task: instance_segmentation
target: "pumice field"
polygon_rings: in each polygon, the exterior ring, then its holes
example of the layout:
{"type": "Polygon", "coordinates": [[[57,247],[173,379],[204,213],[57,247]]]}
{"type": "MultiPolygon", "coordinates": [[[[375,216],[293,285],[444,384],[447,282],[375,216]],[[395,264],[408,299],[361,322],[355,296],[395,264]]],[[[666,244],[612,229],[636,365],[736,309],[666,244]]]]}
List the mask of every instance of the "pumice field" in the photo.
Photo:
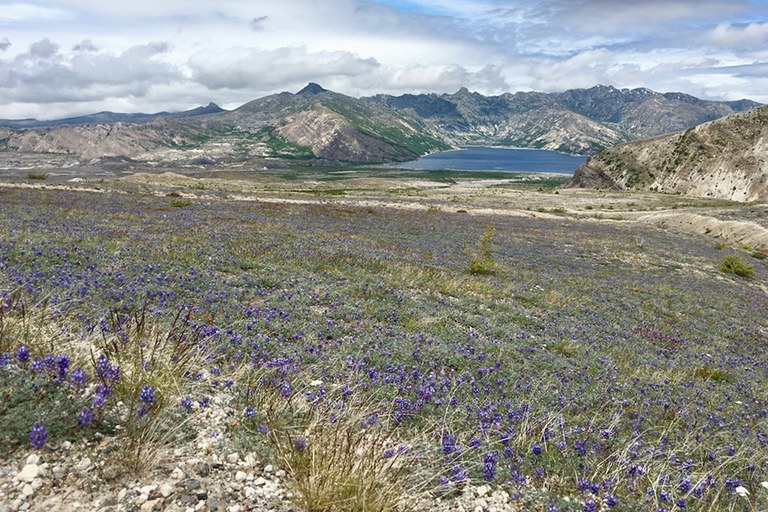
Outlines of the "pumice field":
{"type": "Polygon", "coordinates": [[[123,178],[57,178],[52,172],[3,177],[0,190],[0,510],[195,511],[639,511],[766,511],[768,502],[768,206],[647,192],[564,189],[563,179],[548,175],[359,170],[326,170],[125,174],[123,178]]]}

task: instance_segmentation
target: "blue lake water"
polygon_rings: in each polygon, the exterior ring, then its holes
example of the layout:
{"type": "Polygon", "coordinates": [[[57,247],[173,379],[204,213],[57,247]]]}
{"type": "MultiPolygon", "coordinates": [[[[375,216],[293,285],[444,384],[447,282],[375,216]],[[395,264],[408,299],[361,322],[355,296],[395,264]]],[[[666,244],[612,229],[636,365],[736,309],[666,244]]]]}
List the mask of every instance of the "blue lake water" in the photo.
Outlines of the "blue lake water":
{"type": "Polygon", "coordinates": [[[507,172],[547,172],[567,174],[573,174],[578,166],[585,161],[586,157],[566,154],[547,150],[523,149],[491,147],[472,146],[456,150],[448,151],[431,154],[410,162],[392,164],[393,167],[409,169],[426,170],[502,171],[507,172]]]}

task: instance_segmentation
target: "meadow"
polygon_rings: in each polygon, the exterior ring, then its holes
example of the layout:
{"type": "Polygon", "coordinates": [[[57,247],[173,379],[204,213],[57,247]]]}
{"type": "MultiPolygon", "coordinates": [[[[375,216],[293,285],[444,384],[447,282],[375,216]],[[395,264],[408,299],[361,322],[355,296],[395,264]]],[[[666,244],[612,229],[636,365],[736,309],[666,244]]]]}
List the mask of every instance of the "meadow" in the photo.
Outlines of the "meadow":
{"type": "Polygon", "coordinates": [[[321,202],[301,204],[153,195],[130,189],[128,193],[2,188],[0,192],[0,441],[4,456],[107,436],[116,440],[117,451],[103,456],[122,473],[151,470],[166,449],[195,438],[195,416],[220,399],[237,412],[226,420],[227,437],[238,450],[254,452],[286,470],[302,510],[408,510],[418,498],[449,502],[470,485],[506,489],[516,510],[567,511],[621,510],[768,511],[768,269],[761,255],[716,243],[712,238],[649,224],[578,219],[567,215],[525,216],[482,215],[436,207],[418,210],[321,202]],[[721,271],[721,260],[731,253],[755,271],[747,278],[721,271]]]}

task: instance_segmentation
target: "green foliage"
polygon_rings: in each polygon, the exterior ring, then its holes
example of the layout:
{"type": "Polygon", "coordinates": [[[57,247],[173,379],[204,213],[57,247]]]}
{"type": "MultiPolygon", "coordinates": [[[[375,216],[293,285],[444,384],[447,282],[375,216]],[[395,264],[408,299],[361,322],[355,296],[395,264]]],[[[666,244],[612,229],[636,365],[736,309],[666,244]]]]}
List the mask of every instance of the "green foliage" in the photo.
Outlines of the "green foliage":
{"type": "Polygon", "coordinates": [[[27,173],[27,178],[31,180],[41,180],[39,181],[45,180],[48,178],[48,174],[43,172],[35,172],[31,171],[27,173]]]}
{"type": "Polygon", "coordinates": [[[730,254],[722,258],[719,268],[721,272],[733,274],[745,279],[753,279],[755,275],[754,267],[744,262],[738,254],[730,254]]]}
{"type": "Polygon", "coordinates": [[[51,380],[46,373],[39,374],[13,367],[0,369],[0,448],[6,452],[28,444],[28,430],[33,423],[44,420],[48,434],[47,442],[56,443],[66,440],[75,440],[86,431],[77,428],[76,419],[78,413],[88,402],[83,398],[73,394],[67,383],[51,380]]]}
{"type": "Polygon", "coordinates": [[[170,205],[177,208],[181,208],[189,206],[193,204],[191,200],[179,198],[175,198],[170,201],[170,205]]]}
{"type": "Polygon", "coordinates": [[[468,271],[472,274],[487,275],[495,273],[499,268],[499,266],[492,256],[491,252],[496,231],[494,227],[488,226],[480,237],[475,251],[471,256],[468,267],[468,271]]]}

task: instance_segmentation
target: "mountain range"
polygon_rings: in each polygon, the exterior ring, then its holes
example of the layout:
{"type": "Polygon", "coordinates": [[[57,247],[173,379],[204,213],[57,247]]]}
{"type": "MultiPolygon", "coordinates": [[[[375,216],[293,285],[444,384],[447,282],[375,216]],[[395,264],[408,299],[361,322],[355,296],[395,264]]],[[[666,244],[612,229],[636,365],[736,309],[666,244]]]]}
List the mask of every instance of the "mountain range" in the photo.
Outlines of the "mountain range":
{"type": "Polygon", "coordinates": [[[472,144],[548,149],[588,155],[619,143],[662,135],[756,107],[760,104],[747,100],[727,102],[709,101],[680,93],[660,93],[645,89],[620,89],[602,85],[556,93],[520,92],[488,97],[463,88],[453,94],[383,95],[355,98],[327,90],[312,82],[297,93],[284,92],[257,99],[228,112],[213,103],[183,113],[121,114],[107,112],[56,121],[0,120],[0,151],[73,154],[85,160],[104,157],[123,157],[152,162],[246,163],[294,160],[316,165],[346,163],[373,163],[407,161],[427,153],[472,144]]]}

